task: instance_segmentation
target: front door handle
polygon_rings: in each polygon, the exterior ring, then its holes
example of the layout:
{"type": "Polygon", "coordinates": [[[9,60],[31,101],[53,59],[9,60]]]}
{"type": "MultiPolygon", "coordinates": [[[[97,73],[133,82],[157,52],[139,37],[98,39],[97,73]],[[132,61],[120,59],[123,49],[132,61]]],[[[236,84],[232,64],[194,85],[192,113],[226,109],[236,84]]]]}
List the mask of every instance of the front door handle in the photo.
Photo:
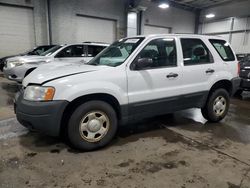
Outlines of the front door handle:
{"type": "Polygon", "coordinates": [[[168,78],[174,78],[178,77],[178,74],[176,73],[171,73],[166,76],[168,78]]]}
{"type": "Polygon", "coordinates": [[[207,75],[209,73],[214,73],[216,71],[212,69],[207,69],[206,71],[207,75]]]}

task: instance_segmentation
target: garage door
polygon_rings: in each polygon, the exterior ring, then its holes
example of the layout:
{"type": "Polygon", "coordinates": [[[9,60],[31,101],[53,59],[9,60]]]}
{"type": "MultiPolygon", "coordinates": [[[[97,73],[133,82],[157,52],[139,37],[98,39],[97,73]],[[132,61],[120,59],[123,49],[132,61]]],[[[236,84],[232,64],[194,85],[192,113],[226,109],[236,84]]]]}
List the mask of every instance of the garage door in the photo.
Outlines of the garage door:
{"type": "Polygon", "coordinates": [[[166,34],[170,33],[170,28],[156,26],[152,26],[146,25],[144,27],[144,33],[145,35],[154,34],[166,34]]]}
{"type": "Polygon", "coordinates": [[[17,7],[1,6],[0,4],[0,57],[8,55],[16,54],[27,51],[34,47],[35,43],[34,34],[33,10],[29,8],[21,8],[17,7]]]}
{"type": "Polygon", "coordinates": [[[111,43],[115,41],[116,39],[116,21],[103,19],[89,17],[81,16],[77,16],[77,25],[76,42],[90,41],[97,42],[102,42],[111,43]]]}

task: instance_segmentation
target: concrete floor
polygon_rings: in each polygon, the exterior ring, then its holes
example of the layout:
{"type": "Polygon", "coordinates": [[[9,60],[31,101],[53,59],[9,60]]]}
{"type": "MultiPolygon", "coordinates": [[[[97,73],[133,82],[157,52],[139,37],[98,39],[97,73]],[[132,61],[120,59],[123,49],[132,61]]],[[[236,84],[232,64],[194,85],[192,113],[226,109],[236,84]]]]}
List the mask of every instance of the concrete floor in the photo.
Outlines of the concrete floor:
{"type": "Polygon", "coordinates": [[[120,129],[117,136],[109,146],[99,151],[81,153],[71,149],[61,140],[36,133],[30,133],[19,125],[14,117],[13,110],[11,104],[14,93],[17,89],[16,84],[0,77],[0,124],[0,187],[100,187],[139,187],[200,188],[250,188],[250,94],[244,93],[243,99],[233,99],[228,115],[221,123],[211,124],[206,122],[198,109],[192,109],[143,121],[134,125],[129,125],[120,129]]]}

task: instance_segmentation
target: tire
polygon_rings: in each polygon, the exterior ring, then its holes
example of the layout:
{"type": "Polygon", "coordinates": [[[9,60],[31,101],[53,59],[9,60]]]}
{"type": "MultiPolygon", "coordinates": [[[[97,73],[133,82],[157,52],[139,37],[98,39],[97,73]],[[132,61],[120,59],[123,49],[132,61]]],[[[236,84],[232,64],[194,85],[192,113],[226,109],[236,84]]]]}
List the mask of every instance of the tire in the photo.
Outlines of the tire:
{"type": "Polygon", "coordinates": [[[208,121],[213,122],[218,122],[222,120],[226,115],[228,111],[230,103],[229,94],[225,89],[218,89],[214,91],[209,95],[209,96],[206,104],[204,108],[201,109],[202,114],[208,121]]]}
{"type": "Polygon", "coordinates": [[[117,115],[115,111],[112,106],[105,102],[101,101],[91,101],[84,103],[75,109],[70,118],[67,129],[68,137],[70,144],[75,148],[80,150],[89,151],[97,149],[105,146],[112,140],[115,135],[117,131],[118,123],[117,119],[117,115]]]}

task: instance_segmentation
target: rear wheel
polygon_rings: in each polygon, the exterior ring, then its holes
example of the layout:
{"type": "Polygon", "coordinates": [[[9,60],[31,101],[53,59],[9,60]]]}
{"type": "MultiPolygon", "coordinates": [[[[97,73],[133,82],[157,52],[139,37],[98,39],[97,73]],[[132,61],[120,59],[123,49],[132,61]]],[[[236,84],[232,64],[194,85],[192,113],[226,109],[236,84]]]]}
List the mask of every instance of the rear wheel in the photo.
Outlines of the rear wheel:
{"type": "Polygon", "coordinates": [[[112,106],[105,102],[101,101],[89,101],[79,106],[73,113],[69,121],[68,128],[68,134],[69,140],[73,147],[78,149],[87,151],[97,149],[106,145],[113,139],[117,130],[117,118],[116,113],[112,107],[112,106]]]}
{"type": "Polygon", "coordinates": [[[225,89],[217,89],[210,94],[206,104],[204,108],[201,109],[201,111],[205,119],[206,118],[208,121],[213,122],[218,122],[223,119],[226,115],[228,111],[230,103],[229,94],[225,89]]]}

